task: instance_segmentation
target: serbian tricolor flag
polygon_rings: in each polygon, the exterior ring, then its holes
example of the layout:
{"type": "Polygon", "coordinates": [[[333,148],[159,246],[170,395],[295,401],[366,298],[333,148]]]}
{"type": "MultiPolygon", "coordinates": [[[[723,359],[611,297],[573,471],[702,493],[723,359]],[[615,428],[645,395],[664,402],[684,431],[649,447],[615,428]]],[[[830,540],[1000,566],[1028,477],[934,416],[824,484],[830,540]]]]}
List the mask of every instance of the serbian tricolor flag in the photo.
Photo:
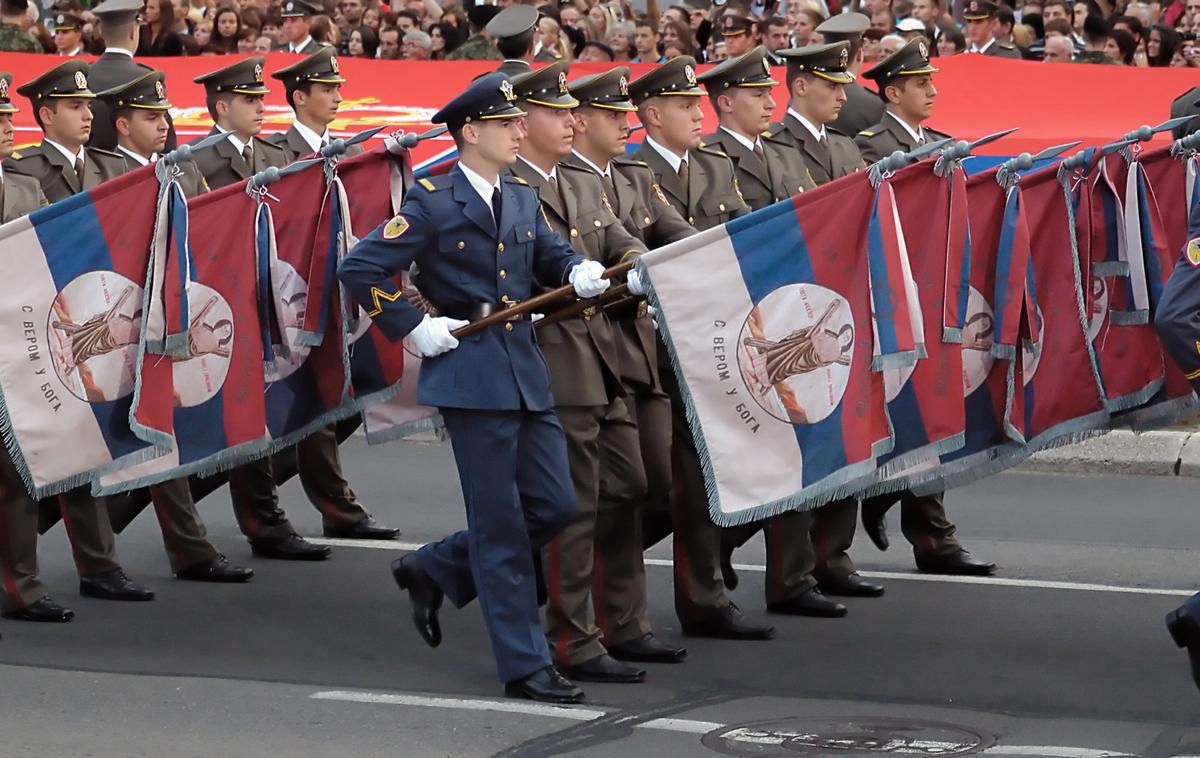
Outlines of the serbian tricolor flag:
{"type": "Polygon", "coordinates": [[[1073,213],[1068,213],[1068,186],[1064,188],[1058,167],[1051,166],[1022,177],[1016,188],[1020,193],[1023,220],[1030,242],[1032,290],[1036,304],[1037,338],[1022,347],[1021,358],[1025,435],[1031,450],[1071,441],[1078,435],[1103,426],[1109,418],[1086,329],[1083,302],[1083,279],[1076,252],[1072,225],[1073,213]]]}
{"type": "Polygon", "coordinates": [[[882,202],[865,173],[825,186],[644,255],[641,261],[652,281],[652,299],[683,393],[707,484],[712,518],[720,526],[744,523],[794,509],[810,508],[855,492],[874,477],[876,458],[892,448],[881,375],[870,367],[915,360],[915,341],[906,320],[909,306],[895,244],[883,245],[897,226],[886,200],[882,202]],[[879,350],[874,335],[887,340],[890,348],[879,350]]]}
{"type": "MultiPolygon", "coordinates": [[[[356,406],[365,409],[363,414],[368,442],[374,444],[401,438],[415,432],[436,427],[439,417],[436,409],[416,404],[415,395],[420,362],[418,357],[405,351],[402,343],[389,340],[370,320],[362,308],[346,297],[346,304],[351,373],[351,388],[356,406]]],[[[338,163],[337,172],[346,200],[344,211],[349,219],[344,255],[354,243],[391,218],[399,208],[405,191],[414,182],[407,151],[392,153],[381,147],[338,163]],[[380,190],[389,186],[390,192],[380,190]]],[[[399,286],[416,300],[420,297],[404,272],[397,276],[399,286]]]]}
{"type": "Polygon", "coordinates": [[[152,167],[134,171],[0,227],[0,277],[11,289],[0,305],[0,388],[3,392],[2,434],[18,471],[36,498],[58,493],[91,480],[95,472],[112,470],[163,452],[132,434],[128,417],[134,398],[137,356],[143,319],[144,288],[155,227],[159,185],[152,167]]]}

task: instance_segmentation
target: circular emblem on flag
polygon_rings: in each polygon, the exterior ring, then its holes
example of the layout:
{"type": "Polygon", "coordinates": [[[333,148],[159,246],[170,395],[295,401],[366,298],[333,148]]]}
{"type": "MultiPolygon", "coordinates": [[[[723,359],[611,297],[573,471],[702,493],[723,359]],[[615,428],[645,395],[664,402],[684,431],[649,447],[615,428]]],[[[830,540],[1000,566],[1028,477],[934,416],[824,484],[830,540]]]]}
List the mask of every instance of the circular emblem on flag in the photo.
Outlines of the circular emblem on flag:
{"type": "Polygon", "coordinates": [[[691,65],[685,65],[684,72],[689,87],[695,87],[697,83],[696,77],[694,69],[691,65]]]}
{"type": "Polygon", "coordinates": [[[507,101],[511,102],[515,100],[515,94],[512,85],[508,80],[505,80],[500,83],[499,88],[500,92],[507,101]]]}
{"type": "Polygon", "coordinates": [[[814,284],[788,284],[770,292],[749,313],[737,338],[736,353],[738,368],[746,388],[762,409],[778,420],[792,424],[813,424],[827,418],[839,405],[848,384],[855,352],[854,316],[846,298],[836,291],[814,284]]]}
{"type": "Polygon", "coordinates": [[[188,328],[188,357],[173,361],[175,407],[195,407],[214,397],[221,390],[227,377],[232,355],[234,336],[234,319],[231,306],[218,291],[198,282],[191,282],[187,289],[189,321],[188,328]]]}
{"type": "Polygon", "coordinates": [[[143,290],[136,282],[110,271],[93,271],[81,275],[70,281],[58,294],[51,305],[46,326],[48,351],[59,379],[71,394],[86,402],[110,402],[133,393],[136,374],[136,356],[140,331],[143,290]]]}
{"type": "Polygon", "coordinates": [[[389,240],[395,239],[403,235],[409,228],[409,223],[403,215],[395,215],[385,226],[382,235],[384,239],[389,240]]]}
{"type": "Polygon", "coordinates": [[[261,64],[255,64],[254,69],[254,76],[256,82],[263,82],[263,68],[261,64]]]}
{"type": "Polygon", "coordinates": [[[962,332],[962,351],[964,396],[969,396],[984,385],[995,361],[991,351],[993,341],[994,317],[992,309],[987,301],[977,289],[970,287],[965,322],[962,332]]]}
{"type": "Polygon", "coordinates": [[[623,76],[619,76],[618,86],[619,84],[619,92],[622,97],[628,97],[628,82],[627,77],[623,76]]]}
{"type": "Polygon", "coordinates": [[[155,90],[156,98],[161,101],[165,99],[165,90],[162,81],[155,81],[155,90]]]}
{"type": "Polygon", "coordinates": [[[339,74],[339,64],[336,57],[332,56],[330,58],[330,64],[331,70],[334,75],[339,74]]]}
{"type": "Polygon", "coordinates": [[[74,82],[78,90],[82,90],[87,89],[87,79],[85,75],[82,71],[76,71],[74,75],[74,82]]]}
{"type": "Polygon", "coordinates": [[[567,76],[565,72],[560,72],[558,76],[558,86],[559,94],[564,95],[568,93],[567,84],[567,76]]]}
{"type": "Polygon", "coordinates": [[[919,53],[922,58],[928,59],[929,55],[927,44],[923,42],[918,42],[918,49],[919,53]]]}

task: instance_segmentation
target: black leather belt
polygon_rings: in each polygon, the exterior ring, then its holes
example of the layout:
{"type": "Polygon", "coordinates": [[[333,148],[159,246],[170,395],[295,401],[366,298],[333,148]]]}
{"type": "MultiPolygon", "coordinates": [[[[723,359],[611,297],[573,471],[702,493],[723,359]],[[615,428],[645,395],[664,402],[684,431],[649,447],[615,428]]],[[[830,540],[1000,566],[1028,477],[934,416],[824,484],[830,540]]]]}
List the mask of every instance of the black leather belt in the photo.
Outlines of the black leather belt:
{"type": "MultiPolygon", "coordinates": [[[[505,311],[516,305],[518,301],[508,302],[486,302],[463,304],[457,304],[438,309],[441,314],[453,318],[474,322],[505,311]]],[[[510,316],[508,320],[524,320],[528,314],[520,313],[510,316]]]]}

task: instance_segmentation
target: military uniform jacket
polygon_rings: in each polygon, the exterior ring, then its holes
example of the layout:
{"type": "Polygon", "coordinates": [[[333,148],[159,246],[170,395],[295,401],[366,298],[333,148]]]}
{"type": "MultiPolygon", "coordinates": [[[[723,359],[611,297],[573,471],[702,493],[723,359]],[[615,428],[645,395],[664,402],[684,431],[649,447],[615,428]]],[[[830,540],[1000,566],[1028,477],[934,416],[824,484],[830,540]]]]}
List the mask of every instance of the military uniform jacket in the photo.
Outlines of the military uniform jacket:
{"type": "MultiPolygon", "coordinates": [[[[647,248],[651,250],[691,236],[697,231],[681,217],[655,182],[654,175],[644,162],[620,157],[610,162],[610,178],[613,190],[609,197],[610,206],[627,231],[647,248]]],[[[617,328],[617,343],[622,380],[635,386],[660,390],[655,328],[644,307],[621,306],[605,310],[617,328]]],[[[563,162],[583,169],[594,170],[572,153],[563,162]]]]}
{"type": "Polygon", "coordinates": [[[511,59],[513,60],[504,60],[496,70],[497,72],[502,73],[511,78],[523,74],[531,72],[533,69],[530,63],[523,60],[511,59]]]}
{"type": "MultiPolygon", "coordinates": [[[[559,163],[556,180],[560,192],[555,193],[539,173],[521,159],[512,168],[513,173],[537,190],[548,225],[580,255],[610,267],[645,252],[645,246],[627,231],[609,208],[600,178],[593,171],[559,163]]],[[[537,340],[549,364],[556,406],[607,405],[612,398],[623,394],[617,338],[611,323],[603,311],[588,310],[583,315],[537,328],[537,340]]]]}
{"type": "Polygon", "coordinates": [[[799,151],[812,179],[817,186],[850,174],[864,167],[861,154],[852,139],[826,126],[828,148],[823,147],[814,135],[789,113],[783,121],[773,125],[769,130],[772,139],[777,139],[782,144],[788,144],[799,151]]]}
{"type": "Polygon", "coordinates": [[[883,120],[885,109],[884,103],[877,94],[857,83],[845,84],[846,100],[837,119],[830,125],[842,134],[853,135],[883,120]]]}
{"type": "MultiPolygon", "coordinates": [[[[308,42],[296,52],[302,55],[310,55],[319,51],[322,49],[322,45],[316,42],[314,39],[310,38],[308,42]]],[[[286,43],[273,48],[273,52],[289,52],[289,45],[286,43]]]]}
{"type": "Polygon", "coordinates": [[[785,144],[762,135],[761,142],[767,160],[765,165],[754,152],[725,130],[719,128],[716,133],[703,138],[703,146],[716,148],[727,154],[733,163],[738,184],[742,197],[751,210],[758,210],[816,186],[799,155],[785,144]]]}
{"type": "Polygon", "coordinates": [[[502,60],[502,56],[492,41],[483,35],[479,34],[470,37],[461,45],[446,56],[446,60],[502,60]]]}
{"type": "MultiPolygon", "coordinates": [[[[185,197],[189,199],[205,193],[210,189],[204,177],[194,162],[190,161],[181,161],[173,167],[175,181],[178,183],[185,197]]],[[[131,170],[136,167],[133,162],[129,161],[131,170]]]]}
{"type": "Polygon", "coordinates": [[[124,173],[127,169],[125,158],[117,154],[93,148],[85,148],[83,182],[79,181],[72,162],[59,150],[44,143],[15,153],[4,165],[5,176],[19,174],[31,177],[38,182],[46,198],[52,203],[65,199],[124,173]]]}
{"type": "MultiPolygon", "coordinates": [[[[398,215],[368,234],[339,265],[339,278],[389,339],[399,341],[421,322],[424,312],[409,302],[392,278],[416,262],[421,272],[420,291],[440,312],[452,312],[466,304],[527,300],[533,294],[535,283],[552,288],[566,283],[568,271],[583,260],[548,225],[536,192],[516,176],[502,178],[502,212],[497,226],[488,205],[473,188],[464,173],[457,166],[446,175],[419,180],[408,193],[398,215]]],[[[550,411],[555,405],[547,364],[534,338],[532,322],[526,319],[500,324],[460,339],[458,348],[422,361],[416,401],[431,406],[469,409],[550,411]]]]}
{"type": "MultiPolygon", "coordinates": [[[[858,147],[864,160],[868,163],[873,163],[899,150],[910,152],[918,147],[911,134],[893,116],[885,115],[881,122],[867,129],[860,131],[853,140],[858,147]]],[[[946,134],[923,126],[926,142],[935,142],[950,137],[946,134]]]]}
{"type": "MultiPolygon", "coordinates": [[[[213,147],[199,152],[194,156],[194,161],[210,188],[215,189],[240,182],[271,166],[281,167],[289,163],[285,149],[255,136],[252,140],[252,165],[248,166],[234,144],[228,140],[221,141],[213,147]]],[[[215,126],[207,136],[220,133],[215,126]]]]}
{"type": "Polygon", "coordinates": [[[728,156],[717,150],[703,147],[689,151],[688,182],[686,188],[678,172],[652,147],[644,142],[632,156],[650,168],[658,185],[664,192],[669,202],[690,225],[701,231],[717,226],[749,212],[749,208],[741,197],[734,173],[734,167],[728,156]]]}
{"type": "MultiPolygon", "coordinates": [[[[282,148],[285,152],[288,164],[304,157],[314,155],[314,152],[309,144],[296,129],[293,124],[287,131],[271,135],[265,138],[270,143],[282,148]]],[[[350,146],[342,156],[347,157],[362,153],[365,149],[359,144],[350,146]]]]}
{"type": "MultiPolygon", "coordinates": [[[[105,52],[89,68],[87,77],[90,89],[94,92],[101,92],[132,81],[155,69],[137,62],[130,56],[119,53],[105,52]]],[[[115,128],[111,121],[106,103],[100,97],[91,101],[94,117],[88,145],[111,151],[116,150],[117,138],[115,128]]],[[[165,152],[177,148],[177,138],[171,117],[168,111],[168,135],[165,152]]]]}
{"type": "Polygon", "coordinates": [[[3,195],[0,199],[0,223],[6,223],[26,215],[48,204],[47,200],[37,180],[31,177],[9,172],[5,172],[3,176],[3,195]]]}
{"type": "MultiPolygon", "coordinates": [[[[1197,101],[1200,101],[1200,87],[1194,87],[1175,99],[1172,103],[1170,110],[1170,118],[1175,118],[1185,116],[1200,116],[1200,109],[1197,105],[1197,101]]],[[[1183,125],[1172,130],[1173,139],[1177,140],[1200,129],[1200,119],[1195,118],[1183,125]]]]}
{"type": "Polygon", "coordinates": [[[997,40],[993,40],[993,43],[986,48],[981,54],[986,56],[1022,60],[1021,52],[1013,45],[1006,43],[1002,43],[997,40]]]}

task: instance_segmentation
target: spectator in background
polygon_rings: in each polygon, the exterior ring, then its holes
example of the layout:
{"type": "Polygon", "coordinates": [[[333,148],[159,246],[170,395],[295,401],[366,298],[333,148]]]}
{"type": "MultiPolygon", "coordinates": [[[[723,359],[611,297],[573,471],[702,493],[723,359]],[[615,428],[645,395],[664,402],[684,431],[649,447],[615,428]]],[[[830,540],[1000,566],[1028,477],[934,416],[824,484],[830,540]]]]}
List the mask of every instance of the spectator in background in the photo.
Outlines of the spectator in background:
{"type": "Polygon", "coordinates": [[[1147,56],[1149,67],[1168,67],[1176,51],[1180,47],[1181,39],[1179,33],[1174,29],[1163,24],[1156,24],[1151,28],[1147,42],[1147,56]]]}
{"type": "Polygon", "coordinates": [[[1133,38],[1135,45],[1135,54],[1134,65],[1143,66],[1148,66],[1148,59],[1145,52],[1146,28],[1138,17],[1130,15],[1115,16],[1111,21],[1113,29],[1125,31],[1133,38]]]}
{"type": "Polygon", "coordinates": [[[965,51],[967,45],[965,37],[961,30],[952,25],[945,25],[940,27],[940,33],[938,36],[936,44],[939,57],[950,57],[965,51]]]}
{"type": "Polygon", "coordinates": [[[1130,66],[1134,65],[1134,58],[1136,51],[1136,41],[1130,33],[1122,29],[1114,29],[1110,34],[1104,46],[1104,53],[1114,62],[1120,65],[1130,66]]]}
{"type": "MultiPolygon", "coordinates": [[[[432,43],[431,60],[442,60],[460,44],[459,30],[453,24],[443,21],[431,27],[429,31],[432,43]]],[[[375,46],[378,47],[378,41],[376,36],[375,46]]]]}
{"type": "Polygon", "coordinates": [[[635,25],[629,21],[621,21],[612,28],[606,44],[613,50],[615,62],[628,62],[633,55],[633,40],[635,33],[635,25]]]}
{"type": "Polygon", "coordinates": [[[863,48],[864,62],[873,62],[881,60],[880,49],[880,41],[886,35],[876,29],[869,28],[863,32],[863,48]]]}
{"type": "Polygon", "coordinates": [[[252,54],[255,50],[258,37],[259,36],[253,28],[244,28],[239,36],[237,43],[237,52],[240,54],[252,54]]]}
{"type": "Polygon", "coordinates": [[[413,30],[404,35],[401,46],[403,60],[429,60],[432,49],[432,40],[428,34],[419,30],[413,30]]]}
{"type": "Polygon", "coordinates": [[[1082,42],[1084,24],[1091,11],[1087,0],[1077,0],[1071,6],[1072,12],[1071,19],[1077,42],[1082,42]]]}
{"type": "Polygon", "coordinates": [[[795,47],[803,47],[813,44],[813,37],[815,30],[824,20],[820,12],[810,6],[806,5],[794,0],[794,2],[789,4],[787,15],[793,42],[795,47]],[[793,10],[792,5],[796,6],[793,10]]]}
{"type": "Polygon", "coordinates": [[[274,49],[284,43],[284,39],[282,29],[282,21],[277,15],[269,14],[264,19],[261,34],[270,40],[274,49]]]}
{"type": "Polygon", "coordinates": [[[1110,27],[1103,17],[1090,13],[1085,20],[1083,32],[1084,40],[1084,51],[1075,55],[1075,62],[1110,65],[1114,62],[1105,51],[1111,32],[1110,27]]]}
{"type": "Polygon", "coordinates": [[[932,36],[924,23],[914,17],[910,17],[899,21],[896,28],[896,32],[907,42],[918,36],[928,38],[932,36]]]}
{"type": "MultiPolygon", "coordinates": [[[[144,24],[141,28],[136,57],[151,56],[180,56],[184,54],[184,47],[181,35],[173,30],[176,24],[172,3],[167,0],[147,0],[144,12],[144,24]]],[[[236,50],[236,37],[233,49],[236,50]]]]}
{"type": "Polygon", "coordinates": [[[996,21],[993,31],[993,36],[998,43],[1002,43],[1013,45],[1013,30],[1016,22],[1013,10],[1008,6],[1003,4],[998,7],[995,17],[996,21]]]}
{"type": "Polygon", "coordinates": [[[778,16],[773,16],[760,21],[758,25],[758,31],[763,45],[767,51],[767,60],[772,66],[785,65],[785,60],[776,54],[780,50],[789,48],[791,44],[790,32],[786,20],[778,16]]]}
{"type": "Polygon", "coordinates": [[[571,52],[568,43],[563,35],[561,27],[551,16],[544,16],[537,21],[535,46],[537,50],[534,57],[534,62],[555,62],[566,56],[570,60],[571,56],[565,54],[571,52]]]}
{"type": "Polygon", "coordinates": [[[1200,58],[1196,55],[1195,46],[1195,36],[1190,32],[1185,32],[1180,34],[1181,38],[1180,46],[1176,51],[1171,61],[1170,68],[1196,67],[1200,62],[1200,58]]]}
{"type": "Polygon", "coordinates": [[[203,55],[213,54],[210,48],[212,40],[212,25],[210,21],[204,20],[197,24],[193,31],[192,38],[193,44],[197,51],[196,54],[203,55]]]}
{"type": "Polygon", "coordinates": [[[884,7],[872,13],[871,17],[871,28],[877,29],[887,35],[892,35],[896,30],[896,18],[890,8],[884,7]]]}
{"type": "Polygon", "coordinates": [[[350,57],[375,59],[379,45],[378,37],[373,29],[364,24],[350,32],[347,49],[350,57]]]}
{"type": "Polygon", "coordinates": [[[1046,37],[1043,55],[1043,62],[1060,63],[1072,62],[1074,56],[1074,46],[1069,35],[1056,34],[1046,37]]]}
{"type": "Polygon", "coordinates": [[[697,52],[697,45],[690,28],[687,24],[677,21],[670,21],[661,35],[661,40],[664,50],[664,56],[668,61],[672,57],[665,55],[667,47],[673,45],[678,49],[683,50],[685,55],[695,56],[697,52]]]}
{"type": "Polygon", "coordinates": [[[641,62],[660,63],[664,61],[659,48],[661,35],[654,23],[646,16],[642,16],[636,21],[634,42],[636,55],[631,62],[641,62]]]}
{"type": "Polygon", "coordinates": [[[588,11],[588,17],[594,25],[595,33],[591,39],[600,40],[607,39],[609,31],[612,27],[619,19],[618,15],[607,3],[599,3],[591,6],[588,11]]]}
{"type": "Polygon", "coordinates": [[[559,21],[562,26],[568,26],[576,28],[581,28],[583,15],[575,5],[564,5],[559,10],[559,21]]]}
{"type": "Polygon", "coordinates": [[[377,7],[372,6],[363,10],[362,25],[370,28],[377,33],[381,26],[381,10],[377,7]]]}
{"type": "Polygon", "coordinates": [[[403,10],[396,13],[396,25],[403,35],[407,32],[420,29],[420,19],[413,11],[403,10]]]}
{"type": "Polygon", "coordinates": [[[382,28],[379,36],[380,38],[378,57],[383,60],[397,60],[401,59],[401,38],[402,34],[399,27],[392,26],[382,28]]]}
{"type": "Polygon", "coordinates": [[[664,33],[666,25],[672,22],[682,23],[690,28],[690,10],[684,6],[672,5],[665,10],[660,17],[659,22],[659,30],[660,34],[664,33]]]}
{"type": "Polygon", "coordinates": [[[912,17],[924,23],[927,27],[936,29],[939,24],[943,22],[945,13],[941,4],[940,0],[914,0],[912,10],[912,17]]]}
{"type": "Polygon", "coordinates": [[[261,33],[263,22],[263,12],[256,6],[251,6],[240,11],[242,29],[253,29],[257,37],[261,33]]]}
{"type": "Polygon", "coordinates": [[[881,58],[885,58],[896,52],[904,46],[905,42],[903,38],[895,34],[889,34],[880,39],[880,52],[881,58]]]}
{"type": "Polygon", "coordinates": [[[615,62],[614,50],[606,44],[594,40],[590,40],[585,43],[583,50],[578,60],[582,62],[615,62]]]}
{"type": "Polygon", "coordinates": [[[348,49],[350,33],[361,26],[365,7],[365,0],[339,0],[337,6],[340,16],[338,24],[342,41],[339,51],[340,54],[348,54],[348,49]]]}
{"type": "Polygon", "coordinates": [[[238,42],[242,29],[242,23],[240,13],[232,7],[224,7],[216,13],[211,39],[204,50],[216,54],[229,54],[237,52],[238,42]]]}

